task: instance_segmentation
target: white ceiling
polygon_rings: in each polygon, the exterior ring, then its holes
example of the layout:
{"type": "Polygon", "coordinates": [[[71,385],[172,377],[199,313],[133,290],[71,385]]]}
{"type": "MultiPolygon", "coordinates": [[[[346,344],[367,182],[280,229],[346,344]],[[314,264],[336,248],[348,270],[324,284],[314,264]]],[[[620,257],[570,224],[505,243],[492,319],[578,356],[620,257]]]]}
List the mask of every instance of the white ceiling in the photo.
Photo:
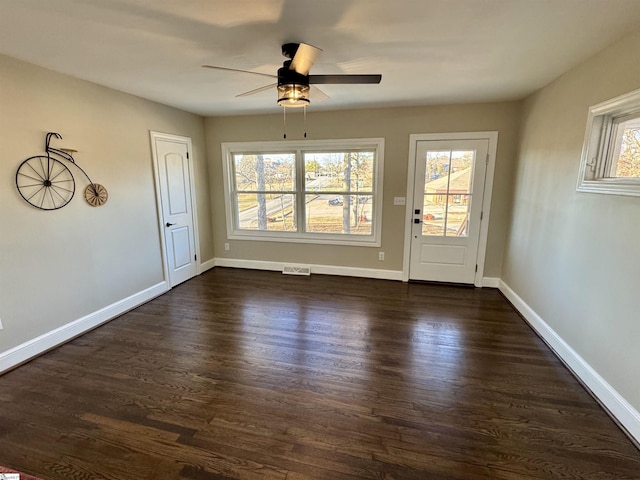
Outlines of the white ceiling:
{"type": "Polygon", "coordinates": [[[237,94],[271,83],[270,79],[247,74],[201,69],[203,63],[274,74],[283,63],[279,45],[288,42],[306,42],[324,50],[310,73],[382,73],[381,85],[322,85],[322,89],[331,99],[311,101],[311,109],[331,110],[349,108],[511,100],[523,98],[627,33],[640,30],[640,0],[0,0],[0,53],[100,84],[202,115],[218,115],[278,112],[275,89],[248,97],[234,98],[237,94]]]}

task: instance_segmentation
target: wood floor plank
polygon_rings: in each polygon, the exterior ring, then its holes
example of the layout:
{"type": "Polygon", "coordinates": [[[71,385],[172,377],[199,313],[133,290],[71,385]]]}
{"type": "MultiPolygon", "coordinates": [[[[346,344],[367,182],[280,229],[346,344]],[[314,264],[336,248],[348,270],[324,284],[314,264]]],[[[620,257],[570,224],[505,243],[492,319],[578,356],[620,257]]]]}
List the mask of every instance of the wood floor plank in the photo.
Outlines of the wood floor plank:
{"type": "Polygon", "coordinates": [[[640,478],[640,453],[496,290],[331,276],[291,277],[277,273],[217,268],[174,288],[164,295],[0,377],[0,463],[49,480],[123,480],[342,479],[428,480],[632,479],[640,478]]]}

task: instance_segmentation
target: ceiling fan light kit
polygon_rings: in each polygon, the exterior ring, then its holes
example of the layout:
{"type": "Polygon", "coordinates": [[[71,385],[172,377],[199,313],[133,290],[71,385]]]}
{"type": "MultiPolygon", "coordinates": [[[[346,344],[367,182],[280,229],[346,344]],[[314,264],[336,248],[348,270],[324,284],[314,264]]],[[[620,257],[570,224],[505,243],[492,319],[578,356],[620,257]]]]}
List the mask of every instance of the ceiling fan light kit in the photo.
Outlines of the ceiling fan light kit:
{"type": "Polygon", "coordinates": [[[277,102],[281,107],[304,107],[310,104],[310,100],[309,94],[310,90],[309,85],[292,84],[277,85],[278,97],[277,102]]]}

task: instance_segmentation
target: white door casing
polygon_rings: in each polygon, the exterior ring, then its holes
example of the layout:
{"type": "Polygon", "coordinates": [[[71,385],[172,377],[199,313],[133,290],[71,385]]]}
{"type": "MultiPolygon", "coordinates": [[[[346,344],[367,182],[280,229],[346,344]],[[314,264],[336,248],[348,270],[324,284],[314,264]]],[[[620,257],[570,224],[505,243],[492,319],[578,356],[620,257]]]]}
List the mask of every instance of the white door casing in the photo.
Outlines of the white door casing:
{"type": "Polygon", "coordinates": [[[405,261],[403,267],[403,279],[474,284],[482,287],[490,203],[497,142],[497,132],[473,132],[467,133],[411,135],[408,184],[407,189],[408,203],[406,216],[407,226],[405,233],[405,261]]]}
{"type": "Polygon", "coordinates": [[[193,174],[193,162],[190,154],[192,142],[189,138],[155,132],[151,132],[151,139],[154,162],[160,226],[164,260],[165,276],[170,288],[191,278],[199,273],[197,257],[199,252],[198,244],[195,193],[193,174]]]}

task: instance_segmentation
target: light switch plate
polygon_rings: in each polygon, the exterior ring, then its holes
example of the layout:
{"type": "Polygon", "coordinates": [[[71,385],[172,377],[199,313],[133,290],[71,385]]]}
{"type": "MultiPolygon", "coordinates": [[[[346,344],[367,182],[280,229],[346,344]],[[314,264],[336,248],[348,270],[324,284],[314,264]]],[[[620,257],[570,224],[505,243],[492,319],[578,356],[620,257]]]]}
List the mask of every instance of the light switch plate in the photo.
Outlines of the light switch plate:
{"type": "Polygon", "coordinates": [[[405,197],[394,197],[394,205],[405,205],[406,203],[405,197]]]}

